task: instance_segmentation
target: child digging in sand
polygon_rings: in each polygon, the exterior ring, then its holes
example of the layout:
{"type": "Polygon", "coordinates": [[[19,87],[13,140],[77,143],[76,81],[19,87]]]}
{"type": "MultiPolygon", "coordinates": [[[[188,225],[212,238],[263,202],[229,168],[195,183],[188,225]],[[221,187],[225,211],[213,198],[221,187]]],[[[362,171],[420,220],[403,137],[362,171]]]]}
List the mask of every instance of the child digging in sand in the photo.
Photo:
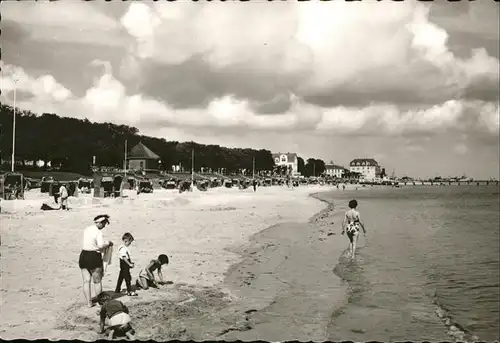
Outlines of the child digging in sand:
{"type": "Polygon", "coordinates": [[[120,300],[112,299],[110,295],[105,293],[100,293],[97,298],[97,302],[101,305],[100,314],[100,326],[99,333],[104,334],[108,331],[108,339],[112,339],[116,336],[126,336],[130,339],[134,339],[135,332],[131,325],[131,320],[128,309],[120,300]],[[106,319],[109,327],[105,330],[106,319]]]}
{"type": "Polygon", "coordinates": [[[138,296],[132,289],[131,282],[132,278],[130,273],[130,269],[134,267],[134,263],[132,262],[130,252],[128,248],[135,238],[128,232],[122,236],[122,240],[123,244],[119,248],[120,267],[120,271],[115,291],[115,293],[120,293],[122,283],[125,279],[127,290],[127,296],[138,296]]]}
{"type": "Polygon", "coordinates": [[[151,261],[146,268],[140,271],[136,284],[137,287],[146,290],[150,287],[158,288],[158,284],[164,283],[162,271],[161,267],[168,264],[169,262],[168,256],[164,254],[160,254],[157,259],[151,261]],[[159,282],[156,281],[153,273],[156,269],[158,274],[159,282]]]}

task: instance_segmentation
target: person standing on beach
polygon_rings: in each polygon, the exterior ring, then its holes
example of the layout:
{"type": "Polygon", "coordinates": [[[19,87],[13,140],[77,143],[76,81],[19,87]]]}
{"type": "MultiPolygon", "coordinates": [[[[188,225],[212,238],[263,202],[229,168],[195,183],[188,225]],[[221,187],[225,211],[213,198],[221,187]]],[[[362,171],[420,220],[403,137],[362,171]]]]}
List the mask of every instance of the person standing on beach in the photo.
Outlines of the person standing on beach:
{"type": "Polygon", "coordinates": [[[257,184],[257,180],[255,179],[254,178],[252,184],[253,182],[253,188],[254,192],[256,192],[257,184]]]}
{"type": "Polygon", "coordinates": [[[366,237],[366,231],[365,227],[360,218],[360,213],[356,209],[358,205],[357,201],[353,199],[348,204],[350,209],[345,213],[344,219],[342,223],[342,235],[346,232],[350,242],[349,247],[351,259],[355,258],[356,247],[357,241],[359,237],[359,228],[361,227],[366,237]]]}
{"type": "Polygon", "coordinates": [[[68,196],[69,198],[68,191],[63,183],[60,187],[59,189],[60,201],[61,209],[64,210],[69,210],[68,205],[68,196]]]}
{"type": "Polygon", "coordinates": [[[122,283],[125,279],[127,290],[127,296],[138,296],[132,289],[131,282],[132,278],[130,273],[130,269],[134,267],[134,263],[132,262],[130,252],[128,246],[134,241],[134,237],[129,233],[127,231],[122,237],[123,244],[119,248],[120,267],[120,271],[115,291],[115,293],[120,293],[122,283]]]}
{"type": "Polygon", "coordinates": [[[114,244],[110,241],[106,243],[103,236],[102,230],[109,222],[109,215],[103,214],[104,215],[99,215],[94,218],[94,224],[84,229],[82,249],[79,259],[79,266],[81,270],[83,282],[83,290],[88,306],[91,307],[95,305],[92,303],[90,283],[92,279],[94,284],[95,294],[97,297],[102,291],[103,261],[101,253],[103,249],[108,248],[114,244]]]}

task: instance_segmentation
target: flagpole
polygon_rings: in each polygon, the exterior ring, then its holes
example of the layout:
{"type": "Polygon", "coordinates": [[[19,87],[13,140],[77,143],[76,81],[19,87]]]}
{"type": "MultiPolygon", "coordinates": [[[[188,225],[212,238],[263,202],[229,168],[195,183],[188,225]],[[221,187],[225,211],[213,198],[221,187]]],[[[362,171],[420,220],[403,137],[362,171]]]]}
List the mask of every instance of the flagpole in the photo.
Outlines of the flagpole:
{"type": "Polygon", "coordinates": [[[192,149],[192,170],[191,175],[192,183],[194,186],[194,149],[192,149]]]}
{"type": "Polygon", "coordinates": [[[125,153],[124,170],[124,179],[126,179],[127,173],[127,140],[125,140],[125,153]]]}
{"type": "Polygon", "coordinates": [[[14,103],[13,114],[13,129],[12,146],[11,167],[11,172],[14,172],[15,160],[15,150],[16,130],[16,103],[17,83],[18,80],[15,76],[13,80],[14,82],[14,100],[13,105],[14,103]]]}
{"type": "Polygon", "coordinates": [[[253,173],[252,176],[253,174],[253,179],[255,179],[255,156],[253,159],[253,173]]]}

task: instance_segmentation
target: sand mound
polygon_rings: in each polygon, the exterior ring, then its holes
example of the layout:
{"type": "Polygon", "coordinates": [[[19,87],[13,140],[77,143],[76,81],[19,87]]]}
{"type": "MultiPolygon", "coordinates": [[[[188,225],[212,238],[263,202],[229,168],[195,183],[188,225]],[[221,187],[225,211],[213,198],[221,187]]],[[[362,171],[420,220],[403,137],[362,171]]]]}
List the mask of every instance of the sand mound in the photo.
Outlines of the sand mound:
{"type": "MultiPolygon", "coordinates": [[[[192,339],[201,340],[205,338],[221,336],[227,332],[244,328],[250,329],[250,325],[241,325],[245,320],[245,313],[231,313],[223,310],[229,305],[232,299],[230,295],[214,288],[207,287],[199,288],[184,284],[179,284],[172,287],[139,292],[139,297],[133,299],[125,297],[120,298],[129,308],[133,326],[137,333],[136,339],[152,339],[160,341],[175,339],[187,340],[192,339]],[[147,295],[151,298],[151,292],[155,292],[154,296],[155,300],[143,301],[140,295],[147,295]],[[210,328],[208,333],[206,328],[210,328]]],[[[72,336],[87,340],[95,340],[103,337],[97,333],[99,325],[99,306],[88,308],[80,303],[75,303],[66,309],[63,315],[59,316],[56,329],[65,332],[65,336],[72,336]]]]}

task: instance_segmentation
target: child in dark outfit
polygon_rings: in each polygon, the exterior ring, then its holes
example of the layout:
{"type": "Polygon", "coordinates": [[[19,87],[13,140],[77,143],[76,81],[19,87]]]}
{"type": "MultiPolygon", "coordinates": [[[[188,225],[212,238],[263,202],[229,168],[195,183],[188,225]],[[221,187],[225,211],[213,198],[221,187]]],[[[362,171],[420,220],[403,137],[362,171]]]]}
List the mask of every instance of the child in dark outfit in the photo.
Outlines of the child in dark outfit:
{"type": "Polygon", "coordinates": [[[113,339],[115,335],[125,335],[130,339],[135,339],[134,335],[135,332],[131,325],[131,320],[128,309],[121,301],[111,298],[111,296],[105,293],[100,293],[97,298],[97,302],[101,305],[100,314],[100,324],[99,333],[103,334],[107,332],[104,328],[107,320],[109,334],[108,339],[113,339]]]}
{"type": "Polygon", "coordinates": [[[134,267],[134,264],[131,260],[130,251],[129,253],[128,246],[134,241],[134,237],[128,232],[122,236],[123,245],[121,245],[119,249],[120,265],[120,271],[115,291],[115,293],[120,293],[123,280],[125,280],[126,285],[127,289],[127,294],[130,296],[137,296],[137,294],[132,290],[131,283],[132,278],[130,273],[130,269],[134,267]]]}

